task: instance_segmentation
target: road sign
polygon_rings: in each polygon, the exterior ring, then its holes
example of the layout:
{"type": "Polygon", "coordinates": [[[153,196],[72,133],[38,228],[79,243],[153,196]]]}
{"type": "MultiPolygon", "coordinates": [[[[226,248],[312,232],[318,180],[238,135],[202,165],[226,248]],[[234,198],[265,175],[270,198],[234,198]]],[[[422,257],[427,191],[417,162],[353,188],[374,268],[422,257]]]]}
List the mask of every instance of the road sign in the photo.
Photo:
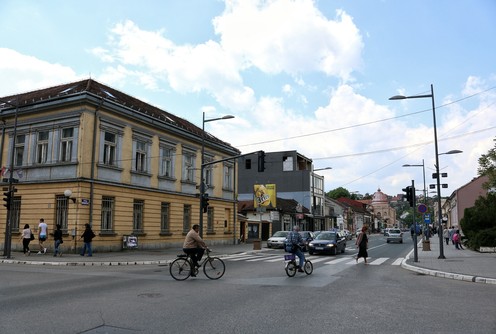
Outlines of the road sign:
{"type": "Polygon", "coordinates": [[[424,204],[419,204],[417,208],[420,213],[424,213],[427,212],[427,206],[424,204]]]}
{"type": "Polygon", "coordinates": [[[424,223],[429,224],[430,224],[431,220],[430,219],[430,214],[424,214],[424,223]]]}

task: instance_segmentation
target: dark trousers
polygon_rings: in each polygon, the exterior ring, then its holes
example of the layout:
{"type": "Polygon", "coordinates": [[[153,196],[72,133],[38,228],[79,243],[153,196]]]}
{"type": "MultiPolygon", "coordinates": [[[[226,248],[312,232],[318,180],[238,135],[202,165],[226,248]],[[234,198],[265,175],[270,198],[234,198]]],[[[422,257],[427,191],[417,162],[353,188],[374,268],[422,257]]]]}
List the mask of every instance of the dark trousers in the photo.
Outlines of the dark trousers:
{"type": "Polygon", "coordinates": [[[201,260],[205,250],[203,248],[199,247],[197,248],[183,248],[184,253],[185,253],[190,256],[195,266],[198,266],[198,264],[201,260]]]}
{"type": "Polygon", "coordinates": [[[28,238],[23,238],[22,243],[23,241],[23,252],[25,253],[30,251],[29,246],[29,244],[31,240],[28,238]]]}
{"type": "Polygon", "coordinates": [[[445,238],[446,244],[447,245],[449,245],[449,238],[445,238]]]}

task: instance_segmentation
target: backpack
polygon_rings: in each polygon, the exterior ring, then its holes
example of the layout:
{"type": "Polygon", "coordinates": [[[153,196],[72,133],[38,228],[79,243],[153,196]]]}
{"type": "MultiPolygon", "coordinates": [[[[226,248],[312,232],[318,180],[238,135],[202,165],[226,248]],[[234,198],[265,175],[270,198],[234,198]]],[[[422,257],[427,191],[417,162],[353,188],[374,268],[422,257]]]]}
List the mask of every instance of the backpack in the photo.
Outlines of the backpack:
{"type": "Polygon", "coordinates": [[[459,242],[459,235],[460,234],[456,233],[452,236],[454,237],[452,238],[454,242],[459,242]]]}

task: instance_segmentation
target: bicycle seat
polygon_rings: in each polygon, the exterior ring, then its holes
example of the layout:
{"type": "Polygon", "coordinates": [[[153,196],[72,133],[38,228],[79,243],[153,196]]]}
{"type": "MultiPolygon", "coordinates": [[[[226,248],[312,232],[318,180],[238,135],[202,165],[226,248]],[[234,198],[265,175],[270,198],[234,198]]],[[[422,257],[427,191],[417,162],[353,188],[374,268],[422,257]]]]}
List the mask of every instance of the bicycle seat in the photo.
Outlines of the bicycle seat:
{"type": "Polygon", "coordinates": [[[177,257],[180,258],[185,258],[189,256],[186,254],[178,254],[177,257]]]}

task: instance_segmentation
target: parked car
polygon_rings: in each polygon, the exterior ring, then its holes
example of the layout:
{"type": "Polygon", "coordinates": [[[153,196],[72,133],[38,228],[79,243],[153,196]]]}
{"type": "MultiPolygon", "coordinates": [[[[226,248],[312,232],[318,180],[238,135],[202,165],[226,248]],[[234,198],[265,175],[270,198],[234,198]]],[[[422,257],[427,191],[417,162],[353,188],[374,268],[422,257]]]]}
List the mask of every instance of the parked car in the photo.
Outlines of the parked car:
{"type": "Polygon", "coordinates": [[[270,248],[284,248],[285,242],[287,237],[289,233],[289,231],[276,231],[267,241],[267,247],[270,248]]]}
{"type": "Polygon", "coordinates": [[[386,237],[387,241],[387,243],[390,243],[391,241],[396,242],[403,243],[403,232],[399,229],[389,228],[391,229],[388,229],[386,237]]]}
{"type": "Polygon", "coordinates": [[[383,235],[386,236],[387,236],[387,234],[390,229],[391,228],[385,228],[383,231],[383,235]]]}
{"type": "Polygon", "coordinates": [[[310,255],[315,253],[330,254],[335,255],[339,252],[344,253],[346,248],[346,237],[339,232],[333,231],[323,231],[312,241],[308,244],[308,251],[310,255]]]}
{"type": "Polygon", "coordinates": [[[351,240],[353,239],[353,235],[349,230],[345,229],[342,232],[346,238],[347,240],[351,240]]]}

